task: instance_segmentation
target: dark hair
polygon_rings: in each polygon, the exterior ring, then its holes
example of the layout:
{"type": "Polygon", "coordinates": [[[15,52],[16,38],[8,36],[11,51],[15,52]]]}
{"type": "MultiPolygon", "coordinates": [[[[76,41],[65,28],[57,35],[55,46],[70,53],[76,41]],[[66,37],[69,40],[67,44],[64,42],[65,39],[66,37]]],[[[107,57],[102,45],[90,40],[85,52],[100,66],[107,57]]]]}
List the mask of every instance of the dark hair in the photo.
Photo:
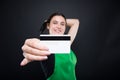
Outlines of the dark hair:
{"type": "Polygon", "coordinates": [[[66,18],[62,13],[56,12],[52,14],[51,14],[47,20],[45,20],[40,29],[40,34],[43,33],[47,26],[47,23],[50,23],[51,19],[55,16],[62,16],[65,20],[66,22],[66,18]]]}

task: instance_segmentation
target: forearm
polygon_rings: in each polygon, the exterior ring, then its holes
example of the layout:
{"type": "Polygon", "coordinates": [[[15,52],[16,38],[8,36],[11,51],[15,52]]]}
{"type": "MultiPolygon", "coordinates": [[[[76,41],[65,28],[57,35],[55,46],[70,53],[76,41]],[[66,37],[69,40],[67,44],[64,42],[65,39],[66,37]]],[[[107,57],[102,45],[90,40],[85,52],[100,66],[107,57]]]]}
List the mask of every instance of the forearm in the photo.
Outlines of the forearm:
{"type": "Polygon", "coordinates": [[[68,34],[72,35],[71,36],[71,44],[73,42],[75,38],[78,31],[79,25],[80,23],[78,19],[66,19],[67,23],[67,26],[71,27],[70,28],[68,32],[68,34]]]}

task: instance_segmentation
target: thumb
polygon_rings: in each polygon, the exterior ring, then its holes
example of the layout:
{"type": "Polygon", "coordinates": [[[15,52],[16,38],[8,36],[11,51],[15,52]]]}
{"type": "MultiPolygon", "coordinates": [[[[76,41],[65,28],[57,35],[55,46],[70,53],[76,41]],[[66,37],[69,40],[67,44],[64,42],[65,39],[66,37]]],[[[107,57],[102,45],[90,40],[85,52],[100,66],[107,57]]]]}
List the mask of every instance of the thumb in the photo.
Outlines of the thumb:
{"type": "Polygon", "coordinates": [[[32,61],[26,58],[25,58],[21,61],[20,65],[23,66],[24,66],[30,62],[32,61]]]}

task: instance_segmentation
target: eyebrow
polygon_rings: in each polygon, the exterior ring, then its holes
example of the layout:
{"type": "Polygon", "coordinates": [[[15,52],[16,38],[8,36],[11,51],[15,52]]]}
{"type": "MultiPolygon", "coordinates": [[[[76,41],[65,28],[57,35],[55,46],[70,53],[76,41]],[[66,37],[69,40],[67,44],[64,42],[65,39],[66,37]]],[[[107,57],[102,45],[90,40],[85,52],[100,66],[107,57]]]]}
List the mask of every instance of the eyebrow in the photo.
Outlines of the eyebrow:
{"type": "MultiPolygon", "coordinates": [[[[54,22],[58,22],[60,21],[54,20],[52,21],[54,22]]],[[[62,21],[61,23],[66,23],[62,21]]]]}
{"type": "Polygon", "coordinates": [[[60,22],[63,24],[64,23],[65,25],[65,22],[60,22]]]}

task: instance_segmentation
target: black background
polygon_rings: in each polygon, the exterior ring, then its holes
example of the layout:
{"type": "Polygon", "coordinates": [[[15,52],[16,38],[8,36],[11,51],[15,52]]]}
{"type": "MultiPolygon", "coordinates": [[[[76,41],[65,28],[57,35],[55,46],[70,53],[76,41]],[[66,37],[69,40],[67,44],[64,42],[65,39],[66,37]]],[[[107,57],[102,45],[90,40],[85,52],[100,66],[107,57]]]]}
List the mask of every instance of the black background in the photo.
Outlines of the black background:
{"type": "Polygon", "coordinates": [[[101,80],[105,80],[119,78],[120,74],[120,20],[120,3],[114,0],[5,0],[0,2],[1,7],[0,14],[0,32],[2,36],[1,35],[0,42],[0,71],[1,75],[0,77],[5,79],[26,80],[44,80],[44,76],[41,70],[41,68],[39,62],[33,62],[23,67],[20,66],[20,63],[23,59],[21,47],[24,43],[25,39],[39,36],[39,32],[40,26],[45,19],[47,19],[50,14],[54,12],[59,11],[63,13],[67,18],[78,18],[80,21],[80,28],[79,28],[77,36],[72,46],[72,48],[76,54],[78,61],[76,68],[76,72],[77,78],[79,80],[94,80],[92,79],[101,80]]]}

